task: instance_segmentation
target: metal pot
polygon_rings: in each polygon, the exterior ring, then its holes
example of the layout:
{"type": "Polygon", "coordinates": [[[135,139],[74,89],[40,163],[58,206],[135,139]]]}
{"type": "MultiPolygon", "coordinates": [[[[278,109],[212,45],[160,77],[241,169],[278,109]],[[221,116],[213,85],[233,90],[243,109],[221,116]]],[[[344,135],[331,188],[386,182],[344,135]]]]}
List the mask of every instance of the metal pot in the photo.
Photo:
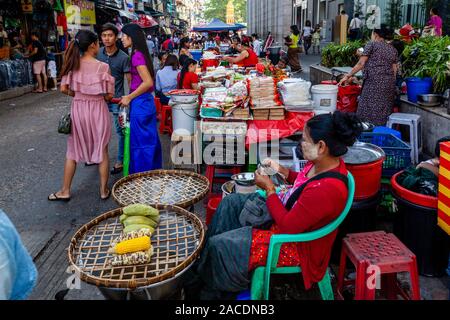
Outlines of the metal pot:
{"type": "Polygon", "coordinates": [[[104,297],[109,300],[164,300],[172,297],[181,291],[183,283],[187,280],[187,271],[191,268],[194,262],[182,271],[171,278],[151,285],[146,287],[139,288],[132,290],[114,288],[98,287],[98,288],[104,297]]]}
{"type": "Polygon", "coordinates": [[[229,195],[235,192],[235,182],[233,181],[228,181],[222,185],[222,190],[223,198],[224,198],[229,195]]]}
{"type": "Polygon", "coordinates": [[[418,104],[422,105],[423,106],[427,106],[431,107],[436,106],[440,106],[442,102],[443,98],[442,95],[436,94],[421,94],[423,95],[418,95],[418,104]]]}
{"type": "Polygon", "coordinates": [[[255,184],[255,174],[250,172],[248,173],[242,173],[234,175],[230,178],[234,181],[235,181],[236,185],[248,187],[250,186],[254,186],[255,184]]]}

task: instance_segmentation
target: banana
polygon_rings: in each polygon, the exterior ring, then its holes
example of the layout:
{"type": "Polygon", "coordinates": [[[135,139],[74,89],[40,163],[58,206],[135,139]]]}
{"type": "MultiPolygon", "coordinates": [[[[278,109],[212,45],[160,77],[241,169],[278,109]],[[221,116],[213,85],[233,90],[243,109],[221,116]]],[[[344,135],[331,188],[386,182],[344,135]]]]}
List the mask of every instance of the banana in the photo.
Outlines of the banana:
{"type": "Polygon", "coordinates": [[[122,222],[125,227],[132,225],[147,225],[153,227],[151,228],[156,228],[156,227],[158,224],[158,222],[154,221],[154,220],[144,216],[131,216],[129,217],[128,217],[122,222]]]}
{"type": "Polygon", "coordinates": [[[150,233],[153,234],[155,230],[156,229],[148,225],[138,224],[131,224],[133,225],[129,225],[123,229],[123,233],[126,234],[131,233],[129,232],[137,231],[142,229],[146,229],[150,230],[150,233]]]}

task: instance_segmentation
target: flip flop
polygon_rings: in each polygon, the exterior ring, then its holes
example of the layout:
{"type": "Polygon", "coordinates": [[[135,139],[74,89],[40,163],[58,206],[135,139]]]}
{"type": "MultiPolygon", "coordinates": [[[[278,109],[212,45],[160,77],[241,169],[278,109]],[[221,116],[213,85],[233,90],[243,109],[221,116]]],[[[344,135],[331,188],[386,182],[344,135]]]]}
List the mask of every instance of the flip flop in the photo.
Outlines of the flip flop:
{"type": "Polygon", "coordinates": [[[104,201],[108,200],[110,198],[111,194],[111,190],[109,189],[108,188],[108,192],[106,197],[101,197],[101,200],[104,201]]]}
{"type": "Polygon", "coordinates": [[[48,198],[49,201],[55,201],[68,202],[72,199],[70,197],[66,198],[62,198],[58,197],[56,193],[54,193],[48,196],[48,198]]]}
{"type": "Polygon", "coordinates": [[[119,167],[113,167],[113,169],[109,172],[113,175],[121,173],[123,170],[123,166],[119,167]]]}

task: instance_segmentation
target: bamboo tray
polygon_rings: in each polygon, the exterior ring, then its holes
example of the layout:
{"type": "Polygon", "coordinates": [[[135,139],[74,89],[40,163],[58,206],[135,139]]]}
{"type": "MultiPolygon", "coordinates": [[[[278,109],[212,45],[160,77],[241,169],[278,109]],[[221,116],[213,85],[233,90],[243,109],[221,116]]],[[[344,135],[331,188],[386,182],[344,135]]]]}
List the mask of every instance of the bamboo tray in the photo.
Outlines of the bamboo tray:
{"type": "Polygon", "coordinates": [[[152,206],[160,204],[169,205],[175,205],[183,208],[187,208],[203,199],[209,191],[209,182],[207,178],[199,174],[187,171],[173,170],[157,170],[136,174],[123,178],[116,182],[112,190],[112,194],[115,201],[121,206],[125,206],[138,203],[146,204],[152,206]]]}
{"type": "Polygon", "coordinates": [[[160,205],[156,206],[160,211],[160,223],[151,239],[154,252],[150,263],[132,266],[112,267],[108,262],[112,255],[107,252],[113,240],[120,236],[123,229],[118,217],[123,213],[121,208],[108,212],[91,221],[78,230],[71,240],[68,253],[69,261],[79,275],[81,280],[99,287],[128,289],[132,290],[138,288],[153,285],[175,277],[186,269],[195,261],[204,245],[205,237],[204,225],[196,215],[178,207],[160,205]]]}

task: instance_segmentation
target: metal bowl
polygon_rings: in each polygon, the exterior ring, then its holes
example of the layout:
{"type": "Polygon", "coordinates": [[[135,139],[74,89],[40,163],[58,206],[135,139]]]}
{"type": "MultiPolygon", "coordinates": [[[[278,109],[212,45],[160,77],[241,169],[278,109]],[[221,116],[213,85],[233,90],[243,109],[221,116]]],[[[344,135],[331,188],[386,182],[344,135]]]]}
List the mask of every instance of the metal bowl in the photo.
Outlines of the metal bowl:
{"type": "Polygon", "coordinates": [[[383,149],[375,145],[367,143],[357,142],[352,146],[348,148],[348,152],[342,157],[345,163],[349,165],[359,165],[371,163],[379,160],[386,157],[385,153],[383,149]]]}
{"type": "Polygon", "coordinates": [[[442,102],[443,98],[443,96],[438,94],[425,94],[421,95],[418,95],[418,102],[420,105],[427,106],[440,106],[442,102]]]}
{"type": "Polygon", "coordinates": [[[253,173],[247,172],[249,173],[242,173],[234,175],[230,178],[237,184],[243,186],[251,186],[255,185],[255,174],[253,173]]]}

